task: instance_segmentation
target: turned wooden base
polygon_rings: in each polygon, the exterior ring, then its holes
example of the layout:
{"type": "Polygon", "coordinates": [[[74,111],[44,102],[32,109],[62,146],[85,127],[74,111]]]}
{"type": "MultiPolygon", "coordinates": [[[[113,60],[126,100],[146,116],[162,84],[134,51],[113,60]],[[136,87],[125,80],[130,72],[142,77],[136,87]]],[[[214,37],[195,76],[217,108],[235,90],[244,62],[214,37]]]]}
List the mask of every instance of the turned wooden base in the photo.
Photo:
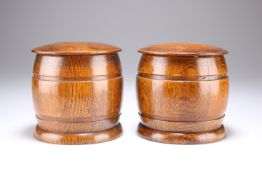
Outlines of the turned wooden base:
{"type": "Polygon", "coordinates": [[[35,134],[35,138],[41,141],[54,144],[91,144],[104,142],[112,140],[117,138],[121,135],[122,131],[122,127],[120,123],[119,124],[112,128],[104,131],[85,133],[71,133],[73,134],[55,133],[51,132],[41,129],[37,124],[35,131],[34,136],[35,134]]]}
{"type": "Polygon", "coordinates": [[[192,133],[184,132],[172,132],[155,130],[148,127],[140,123],[138,127],[138,133],[141,137],[146,139],[152,141],[163,143],[176,144],[200,144],[209,143],[221,140],[225,137],[225,130],[223,124],[220,128],[210,131],[192,133]]]}

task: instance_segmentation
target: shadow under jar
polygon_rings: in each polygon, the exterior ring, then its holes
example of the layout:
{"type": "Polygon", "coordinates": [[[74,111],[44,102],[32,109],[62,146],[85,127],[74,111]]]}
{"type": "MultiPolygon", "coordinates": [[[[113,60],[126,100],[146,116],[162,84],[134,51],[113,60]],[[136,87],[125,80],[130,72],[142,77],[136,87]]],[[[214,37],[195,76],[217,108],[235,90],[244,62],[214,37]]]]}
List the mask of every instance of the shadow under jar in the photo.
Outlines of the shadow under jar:
{"type": "Polygon", "coordinates": [[[140,112],[141,122],[138,127],[138,132],[141,137],[153,141],[165,143],[184,144],[193,144],[214,142],[225,138],[225,130],[222,124],[228,99],[228,90],[229,82],[227,74],[227,66],[223,55],[228,53],[227,51],[213,46],[201,44],[173,43],[166,43],[164,44],[158,44],[143,48],[138,51],[143,54],[140,61],[137,78],[137,92],[140,112]]]}
{"type": "Polygon", "coordinates": [[[121,49],[107,44],[87,42],[65,42],[46,45],[34,49],[31,51],[37,53],[34,66],[32,84],[33,101],[38,124],[35,131],[35,136],[38,140],[50,143],[59,144],[84,144],[105,142],[111,140],[120,136],[122,129],[119,121],[122,93],[122,84],[121,65],[118,53],[121,49]]]}

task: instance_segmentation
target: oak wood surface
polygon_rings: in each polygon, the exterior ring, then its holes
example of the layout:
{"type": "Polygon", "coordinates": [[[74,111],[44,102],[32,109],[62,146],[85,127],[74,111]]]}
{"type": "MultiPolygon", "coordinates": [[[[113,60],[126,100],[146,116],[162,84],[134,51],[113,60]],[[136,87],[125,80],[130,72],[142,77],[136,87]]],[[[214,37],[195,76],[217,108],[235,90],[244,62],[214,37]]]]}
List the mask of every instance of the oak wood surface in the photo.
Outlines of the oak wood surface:
{"type": "Polygon", "coordinates": [[[143,138],[151,141],[163,143],[172,144],[199,144],[210,143],[218,141],[223,139],[226,137],[225,132],[224,126],[223,125],[218,128],[219,129],[202,132],[169,132],[165,131],[157,130],[147,127],[140,123],[138,127],[138,134],[143,138]]]}
{"type": "Polygon", "coordinates": [[[110,45],[108,44],[93,42],[60,42],[58,43],[54,43],[45,45],[32,49],[32,53],[33,52],[40,54],[57,55],[81,55],[85,54],[89,55],[94,54],[103,54],[116,53],[120,51],[121,51],[121,49],[115,46],[110,45]]]}
{"type": "Polygon", "coordinates": [[[115,139],[121,136],[122,130],[121,124],[119,124],[114,127],[107,130],[103,130],[98,132],[93,132],[73,133],[66,133],[52,132],[44,130],[37,125],[34,134],[36,139],[49,143],[54,144],[64,144],[68,145],[83,144],[92,144],[105,142],[110,140],[115,139]]]}
{"type": "Polygon", "coordinates": [[[103,54],[98,50],[103,48],[97,47],[96,43],[92,48],[89,44],[91,50],[96,48],[96,54],[80,54],[78,48],[84,50],[78,44],[72,43],[70,46],[62,44],[49,45],[39,48],[53,48],[53,50],[58,49],[57,53],[51,54],[46,50],[37,54],[35,61],[32,80],[32,87],[34,107],[36,112],[36,116],[38,123],[35,134],[37,139],[45,142],[63,144],[75,144],[96,143],[98,135],[107,135],[102,141],[112,140],[121,134],[122,129],[118,121],[119,120],[122,96],[122,84],[123,80],[120,60],[117,53],[111,53],[103,54]],[[66,51],[69,46],[76,50],[73,54],[71,49],[67,54],[59,55],[61,50],[66,51]],[[62,49],[62,46],[67,48],[62,49]]]}
{"type": "MultiPolygon", "coordinates": [[[[140,114],[142,120],[138,130],[139,134],[143,136],[144,134],[151,132],[158,132],[161,136],[163,143],[182,143],[178,135],[180,134],[187,135],[188,132],[195,137],[185,137],[183,143],[193,143],[196,138],[197,134],[201,135],[217,130],[222,127],[222,121],[226,109],[228,97],[228,86],[229,82],[227,74],[227,66],[223,55],[228,52],[224,50],[213,46],[192,44],[177,44],[170,43],[151,46],[138,50],[143,53],[139,64],[137,78],[137,91],[140,114]],[[166,133],[170,136],[165,137],[166,133]],[[164,139],[171,139],[168,141],[164,139]]],[[[223,128],[220,134],[215,136],[217,132],[213,132],[214,137],[205,137],[206,140],[195,140],[195,143],[207,143],[219,140],[225,135],[223,128]]],[[[148,135],[144,138],[155,141],[161,142],[161,139],[155,140],[153,136],[148,135]]]]}
{"type": "Polygon", "coordinates": [[[218,47],[206,44],[190,43],[159,43],[161,44],[156,44],[145,47],[138,50],[140,52],[144,54],[163,55],[175,55],[184,56],[184,55],[188,56],[192,55],[191,56],[195,55],[196,56],[208,56],[223,55],[228,53],[229,52],[225,50],[218,47]]]}

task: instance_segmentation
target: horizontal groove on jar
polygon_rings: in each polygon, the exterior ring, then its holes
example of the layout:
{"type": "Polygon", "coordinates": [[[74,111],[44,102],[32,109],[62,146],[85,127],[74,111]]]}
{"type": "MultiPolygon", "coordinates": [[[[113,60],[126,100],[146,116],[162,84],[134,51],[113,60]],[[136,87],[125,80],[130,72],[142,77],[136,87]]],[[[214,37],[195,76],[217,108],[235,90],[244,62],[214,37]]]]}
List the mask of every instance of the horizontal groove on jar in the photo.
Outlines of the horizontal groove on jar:
{"type": "Polygon", "coordinates": [[[62,117],[56,117],[41,115],[38,114],[34,116],[37,118],[37,119],[51,121],[57,122],[72,123],[90,122],[94,122],[106,120],[119,120],[121,113],[113,117],[108,118],[108,116],[95,116],[97,119],[98,117],[101,119],[97,120],[94,120],[90,117],[69,118],[68,116],[68,118],[62,117]]]}
{"type": "Polygon", "coordinates": [[[188,123],[193,122],[204,122],[208,121],[217,120],[224,117],[224,114],[221,118],[221,116],[216,116],[209,119],[201,119],[201,118],[197,120],[191,118],[190,117],[188,121],[186,118],[189,118],[184,116],[183,118],[182,118],[178,116],[174,118],[174,116],[172,115],[157,115],[147,114],[140,112],[137,113],[142,117],[147,118],[154,120],[159,120],[167,122],[190,122],[188,123]],[[167,118],[172,118],[174,119],[169,119],[167,118]]]}
{"type": "Polygon", "coordinates": [[[121,79],[122,77],[122,75],[120,74],[116,75],[111,75],[113,76],[105,75],[94,76],[86,77],[63,77],[53,76],[37,75],[33,75],[33,77],[32,78],[37,80],[46,81],[97,81],[106,80],[117,79],[121,79]]]}
{"type": "Polygon", "coordinates": [[[172,76],[160,75],[152,74],[142,73],[138,73],[137,76],[138,77],[146,78],[156,80],[171,80],[178,81],[207,81],[218,80],[228,78],[228,76],[224,74],[222,75],[214,75],[198,76],[172,76]]]}
{"type": "Polygon", "coordinates": [[[174,122],[169,121],[157,120],[141,116],[142,123],[148,127],[152,129],[160,130],[160,131],[179,132],[204,132],[214,130],[219,128],[220,127],[221,127],[224,117],[222,117],[218,119],[205,121],[197,122],[187,122],[189,121],[182,122],[178,122],[172,121],[174,122]]]}
{"type": "Polygon", "coordinates": [[[61,122],[45,120],[37,119],[38,126],[42,129],[48,131],[58,133],[77,133],[96,132],[106,130],[112,128],[118,124],[119,123],[118,120],[102,120],[95,122],[61,122]]]}

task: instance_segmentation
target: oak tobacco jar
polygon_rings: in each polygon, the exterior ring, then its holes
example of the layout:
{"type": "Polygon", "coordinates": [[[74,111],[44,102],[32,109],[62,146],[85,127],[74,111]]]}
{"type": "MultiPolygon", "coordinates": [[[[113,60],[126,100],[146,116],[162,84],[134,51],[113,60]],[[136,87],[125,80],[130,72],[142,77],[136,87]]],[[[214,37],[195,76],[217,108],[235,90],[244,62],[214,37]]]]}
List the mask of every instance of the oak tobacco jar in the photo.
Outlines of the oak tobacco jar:
{"type": "Polygon", "coordinates": [[[143,48],[139,50],[142,54],[138,70],[137,81],[137,90],[141,121],[138,127],[138,134],[144,138],[153,141],[165,143],[187,144],[208,143],[220,140],[225,137],[225,130],[222,124],[227,103],[228,97],[228,86],[229,82],[227,74],[227,66],[224,57],[227,51],[213,46],[201,44],[171,43],[158,44],[143,48]]]}
{"type": "Polygon", "coordinates": [[[32,84],[33,101],[38,123],[35,132],[35,136],[38,140],[50,143],[61,144],[80,144],[97,143],[111,140],[120,136],[122,129],[119,121],[122,92],[122,84],[121,65],[118,53],[121,49],[107,44],[87,42],[64,42],[41,46],[32,50],[36,55],[33,73],[32,84]]]}

